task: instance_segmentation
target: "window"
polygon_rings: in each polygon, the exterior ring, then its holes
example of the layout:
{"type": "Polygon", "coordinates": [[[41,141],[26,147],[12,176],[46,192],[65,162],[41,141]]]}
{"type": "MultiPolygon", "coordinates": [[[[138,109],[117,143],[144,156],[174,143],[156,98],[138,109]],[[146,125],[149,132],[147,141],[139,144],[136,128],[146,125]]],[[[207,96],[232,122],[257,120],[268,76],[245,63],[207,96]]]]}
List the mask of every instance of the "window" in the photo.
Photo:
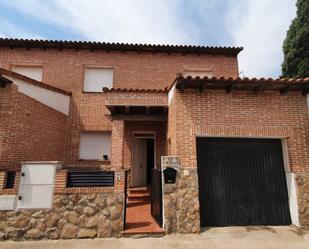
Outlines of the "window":
{"type": "Polygon", "coordinates": [[[103,87],[112,88],[113,82],[113,69],[111,68],[92,68],[86,67],[85,69],[84,84],[84,91],[87,92],[102,92],[103,87]]]}
{"type": "Polygon", "coordinates": [[[26,76],[30,78],[34,79],[38,81],[42,81],[43,68],[39,66],[17,66],[17,65],[13,67],[13,71],[26,76]]]}
{"type": "Polygon", "coordinates": [[[202,77],[200,78],[207,77],[212,77],[213,75],[212,71],[211,70],[195,69],[191,69],[193,70],[187,69],[189,70],[184,70],[183,75],[184,77],[191,76],[194,78],[195,77],[202,77]]]}
{"type": "Polygon", "coordinates": [[[91,160],[109,160],[110,155],[111,139],[111,132],[81,132],[80,135],[80,159],[91,160]]]}
{"type": "Polygon", "coordinates": [[[6,182],[5,187],[6,189],[10,189],[14,188],[14,187],[16,172],[10,171],[8,173],[7,171],[6,178],[6,182]]]}

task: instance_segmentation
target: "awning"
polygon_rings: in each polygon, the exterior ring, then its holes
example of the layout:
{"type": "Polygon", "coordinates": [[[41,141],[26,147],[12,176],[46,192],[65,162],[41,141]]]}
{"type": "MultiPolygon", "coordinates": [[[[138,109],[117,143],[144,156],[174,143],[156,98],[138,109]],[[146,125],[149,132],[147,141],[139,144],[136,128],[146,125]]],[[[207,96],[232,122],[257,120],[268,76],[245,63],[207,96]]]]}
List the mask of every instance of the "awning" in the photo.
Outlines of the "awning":
{"type": "Polygon", "coordinates": [[[164,121],[165,121],[167,116],[168,110],[168,106],[166,105],[159,106],[159,105],[154,106],[132,105],[106,105],[106,106],[109,110],[111,113],[113,119],[135,120],[164,121]]]}
{"type": "Polygon", "coordinates": [[[286,93],[290,91],[300,91],[304,94],[309,94],[309,78],[280,78],[276,79],[268,78],[269,79],[262,78],[258,79],[254,78],[251,79],[247,78],[223,78],[225,77],[218,78],[214,77],[210,78],[206,77],[203,78],[197,77],[194,78],[190,76],[186,77],[180,75],[175,79],[174,84],[176,85],[176,89],[180,90],[181,92],[187,89],[198,89],[201,91],[208,89],[225,89],[227,93],[229,93],[235,90],[249,90],[254,92],[267,91],[278,91],[282,94],[286,93]]]}

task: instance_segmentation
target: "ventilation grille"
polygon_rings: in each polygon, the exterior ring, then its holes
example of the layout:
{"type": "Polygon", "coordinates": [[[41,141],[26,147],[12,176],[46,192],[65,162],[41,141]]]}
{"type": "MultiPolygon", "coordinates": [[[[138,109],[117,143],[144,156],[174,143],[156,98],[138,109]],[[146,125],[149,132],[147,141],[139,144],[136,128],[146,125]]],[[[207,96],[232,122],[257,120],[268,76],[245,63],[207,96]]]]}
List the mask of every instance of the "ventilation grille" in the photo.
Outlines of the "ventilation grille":
{"type": "Polygon", "coordinates": [[[113,187],[114,185],[114,172],[112,171],[73,171],[68,173],[68,187],[113,187]]]}

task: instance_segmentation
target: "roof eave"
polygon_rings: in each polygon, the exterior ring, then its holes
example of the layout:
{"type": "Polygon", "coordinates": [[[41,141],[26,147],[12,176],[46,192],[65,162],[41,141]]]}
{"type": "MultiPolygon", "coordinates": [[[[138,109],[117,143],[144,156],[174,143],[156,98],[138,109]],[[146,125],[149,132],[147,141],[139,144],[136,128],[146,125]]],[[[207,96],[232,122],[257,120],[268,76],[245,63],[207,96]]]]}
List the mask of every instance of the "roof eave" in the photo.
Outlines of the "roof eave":
{"type": "Polygon", "coordinates": [[[227,93],[236,90],[247,90],[255,92],[264,91],[268,90],[271,91],[278,91],[282,94],[286,93],[289,91],[301,91],[304,95],[309,93],[309,78],[297,79],[267,79],[263,78],[259,79],[253,78],[252,79],[246,78],[223,78],[225,77],[218,78],[214,77],[210,78],[205,77],[203,78],[195,77],[197,78],[179,76],[175,79],[174,83],[176,88],[182,92],[186,89],[198,89],[202,91],[209,89],[216,90],[225,89],[227,93]]]}
{"type": "Polygon", "coordinates": [[[93,51],[97,50],[114,51],[119,51],[123,52],[127,51],[132,52],[150,52],[154,53],[158,52],[171,53],[180,53],[184,54],[188,53],[199,54],[222,54],[235,56],[244,49],[241,47],[230,47],[202,46],[180,45],[165,45],[143,44],[114,43],[99,42],[79,41],[69,41],[47,40],[18,39],[6,38],[0,38],[0,47],[19,48],[40,48],[45,50],[49,48],[60,49],[72,49],[76,50],[85,49],[93,51]]]}

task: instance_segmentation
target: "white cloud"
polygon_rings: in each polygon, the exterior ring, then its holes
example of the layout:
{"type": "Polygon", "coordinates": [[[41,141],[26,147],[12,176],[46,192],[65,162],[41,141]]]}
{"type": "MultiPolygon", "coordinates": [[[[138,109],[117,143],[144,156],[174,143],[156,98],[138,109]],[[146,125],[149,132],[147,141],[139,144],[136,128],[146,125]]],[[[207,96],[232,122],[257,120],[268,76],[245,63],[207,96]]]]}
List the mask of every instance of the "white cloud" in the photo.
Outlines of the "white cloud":
{"type": "MultiPolygon", "coordinates": [[[[197,1],[189,0],[185,1],[171,0],[67,0],[53,0],[49,1],[33,0],[27,0],[26,5],[24,0],[0,0],[3,3],[29,15],[41,22],[46,22],[58,25],[75,33],[84,39],[100,41],[146,43],[195,44],[204,44],[208,40],[213,45],[229,45],[244,46],[244,50],[239,54],[239,65],[240,71],[244,71],[244,75],[252,77],[270,76],[275,77],[279,75],[283,58],[282,49],[282,44],[291,21],[295,14],[295,0],[205,0],[197,1]]],[[[4,27],[0,28],[0,32],[7,36],[15,36],[22,37],[24,30],[13,25],[13,29],[7,22],[4,27]],[[4,30],[11,30],[5,34],[4,30]]],[[[25,38],[31,37],[31,32],[25,31],[25,38]]]]}
{"type": "Polygon", "coordinates": [[[22,0],[15,1],[5,1],[5,3],[18,9],[39,19],[57,24],[71,29],[75,32],[90,40],[131,42],[144,43],[190,43],[195,35],[182,26],[177,19],[177,12],[174,10],[178,7],[177,0],[166,1],[164,0],[148,1],[138,0],[134,1],[128,0],[108,0],[104,1],[98,0],[91,1],[75,0],[55,0],[50,2],[33,0],[27,2],[26,6],[22,0]]]}
{"type": "Polygon", "coordinates": [[[230,11],[226,19],[226,25],[233,38],[234,38],[235,44],[244,46],[244,51],[241,52],[239,56],[239,65],[240,71],[243,71],[245,76],[256,77],[275,77],[279,76],[281,69],[281,64],[283,60],[282,45],[286,35],[286,32],[296,12],[295,4],[295,0],[250,0],[230,1],[230,11]]]}

